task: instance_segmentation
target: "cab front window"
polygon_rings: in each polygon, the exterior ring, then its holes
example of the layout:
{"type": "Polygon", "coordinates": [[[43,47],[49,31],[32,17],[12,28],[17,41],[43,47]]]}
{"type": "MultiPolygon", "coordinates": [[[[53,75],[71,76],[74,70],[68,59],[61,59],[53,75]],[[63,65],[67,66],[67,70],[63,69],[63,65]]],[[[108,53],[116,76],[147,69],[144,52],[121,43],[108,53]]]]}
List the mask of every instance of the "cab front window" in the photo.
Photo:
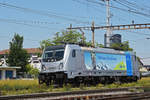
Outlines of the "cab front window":
{"type": "Polygon", "coordinates": [[[58,50],[46,51],[43,56],[43,62],[52,62],[62,60],[64,56],[64,49],[62,49],[58,50]]]}

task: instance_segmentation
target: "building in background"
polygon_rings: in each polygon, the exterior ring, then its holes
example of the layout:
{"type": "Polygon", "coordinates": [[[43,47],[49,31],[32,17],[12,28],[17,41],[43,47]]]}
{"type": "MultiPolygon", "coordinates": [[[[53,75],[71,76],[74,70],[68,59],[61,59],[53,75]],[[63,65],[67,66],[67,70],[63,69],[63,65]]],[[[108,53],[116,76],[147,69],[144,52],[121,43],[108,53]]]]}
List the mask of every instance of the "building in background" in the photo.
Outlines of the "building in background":
{"type": "MultiPolygon", "coordinates": [[[[110,46],[115,43],[122,43],[121,35],[119,34],[111,34],[111,36],[109,36],[110,40],[110,45],[109,43],[110,46]]],[[[104,44],[106,48],[107,46],[106,47],[107,44],[107,37],[108,37],[105,33],[104,36],[104,44]]]]}
{"type": "MultiPolygon", "coordinates": [[[[24,49],[28,51],[27,52],[30,56],[31,57],[33,55],[38,55],[42,54],[42,50],[38,48],[26,48],[24,49]]],[[[0,57],[3,58],[7,57],[7,56],[9,53],[9,49],[4,50],[0,51],[0,57]]]]}
{"type": "MultiPolygon", "coordinates": [[[[42,51],[42,50],[38,48],[27,48],[24,50],[27,50],[27,52],[30,56],[29,62],[33,67],[38,69],[41,70],[40,55],[41,57],[42,51]]],[[[0,58],[2,58],[6,59],[9,53],[9,49],[4,50],[0,51],[0,58]]],[[[1,71],[0,73],[2,73],[1,71]]],[[[1,63],[1,62],[0,61],[0,63],[1,63]]]]}
{"type": "Polygon", "coordinates": [[[6,64],[5,58],[4,60],[3,57],[0,61],[0,80],[11,79],[15,79],[17,77],[16,74],[16,70],[21,68],[19,67],[14,67],[16,66],[10,67],[6,64]]]}
{"type": "Polygon", "coordinates": [[[115,43],[122,43],[121,39],[121,35],[119,34],[113,34],[110,38],[110,45],[114,44],[115,43]]]}

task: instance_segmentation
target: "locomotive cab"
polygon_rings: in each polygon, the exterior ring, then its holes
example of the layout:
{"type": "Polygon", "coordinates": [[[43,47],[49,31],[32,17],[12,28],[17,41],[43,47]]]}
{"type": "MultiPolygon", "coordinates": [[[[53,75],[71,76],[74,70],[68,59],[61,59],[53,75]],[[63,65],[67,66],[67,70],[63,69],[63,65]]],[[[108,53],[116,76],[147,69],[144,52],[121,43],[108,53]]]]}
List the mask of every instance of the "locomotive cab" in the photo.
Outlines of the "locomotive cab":
{"type": "Polygon", "coordinates": [[[54,72],[62,70],[63,66],[63,62],[64,54],[65,46],[61,45],[62,46],[57,46],[47,47],[44,51],[42,57],[42,61],[41,72],[54,72]]]}
{"type": "Polygon", "coordinates": [[[63,81],[62,77],[63,79],[65,76],[64,72],[64,68],[62,67],[64,67],[63,63],[64,57],[65,45],[59,45],[57,46],[50,46],[46,48],[45,49],[43,52],[41,63],[41,71],[39,75],[39,82],[40,84],[45,83],[48,85],[55,81],[59,82],[57,81],[59,80],[63,81]]]}

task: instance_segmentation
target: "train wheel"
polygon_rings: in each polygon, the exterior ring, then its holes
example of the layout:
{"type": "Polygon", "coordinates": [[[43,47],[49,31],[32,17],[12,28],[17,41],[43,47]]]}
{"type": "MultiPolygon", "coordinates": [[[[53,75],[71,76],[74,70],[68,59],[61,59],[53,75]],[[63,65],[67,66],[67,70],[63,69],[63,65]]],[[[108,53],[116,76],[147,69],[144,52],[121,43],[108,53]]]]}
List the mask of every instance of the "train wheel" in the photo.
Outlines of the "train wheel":
{"type": "Polygon", "coordinates": [[[41,77],[40,75],[38,78],[38,82],[39,84],[43,84],[44,82],[42,78],[41,77]]]}
{"type": "Polygon", "coordinates": [[[39,79],[38,78],[38,82],[39,84],[43,84],[43,81],[39,79]]]}

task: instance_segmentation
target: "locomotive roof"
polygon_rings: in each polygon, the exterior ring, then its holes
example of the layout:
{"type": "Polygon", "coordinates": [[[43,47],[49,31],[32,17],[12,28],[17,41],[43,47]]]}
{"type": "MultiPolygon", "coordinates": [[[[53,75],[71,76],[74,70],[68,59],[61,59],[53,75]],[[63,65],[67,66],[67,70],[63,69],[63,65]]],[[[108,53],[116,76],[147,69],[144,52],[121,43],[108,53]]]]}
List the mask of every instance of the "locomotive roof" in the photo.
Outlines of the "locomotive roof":
{"type": "MultiPolygon", "coordinates": [[[[63,45],[49,46],[45,48],[45,51],[55,50],[60,49],[64,49],[66,45],[70,45],[72,49],[80,49],[85,50],[98,52],[105,53],[119,54],[125,54],[125,52],[130,52],[128,51],[122,51],[108,48],[100,48],[86,47],[74,44],[65,44],[63,45]]],[[[131,52],[129,53],[134,55],[134,52],[131,52]]]]}
{"type": "Polygon", "coordinates": [[[45,48],[45,51],[47,51],[59,49],[64,49],[65,47],[65,45],[57,45],[55,46],[49,46],[45,48]]]}
{"type": "Polygon", "coordinates": [[[97,52],[106,53],[119,54],[124,54],[125,52],[126,51],[121,51],[107,48],[93,48],[85,47],[81,47],[82,50],[94,51],[97,52]]]}

